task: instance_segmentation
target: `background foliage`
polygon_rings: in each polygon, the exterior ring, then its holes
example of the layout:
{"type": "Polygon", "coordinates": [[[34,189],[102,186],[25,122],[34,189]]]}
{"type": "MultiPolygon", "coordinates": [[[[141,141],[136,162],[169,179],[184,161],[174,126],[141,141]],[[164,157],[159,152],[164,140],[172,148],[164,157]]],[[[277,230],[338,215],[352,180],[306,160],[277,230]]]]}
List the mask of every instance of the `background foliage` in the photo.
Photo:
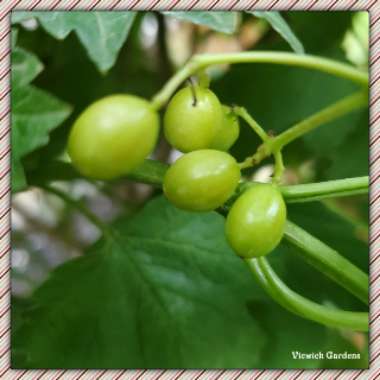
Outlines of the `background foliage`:
{"type": "MultiPolygon", "coordinates": [[[[203,214],[187,213],[174,208],[161,196],[159,189],[123,180],[110,183],[90,182],[80,178],[56,183],[108,223],[109,234],[99,237],[99,231],[68,205],[41,190],[36,184],[51,182],[65,174],[48,168],[56,161],[67,161],[65,150],[67,135],[73,120],[88,104],[105,95],[122,92],[150,98],[180,65],[195,52],[255,50],[291,50],[329,57],[366,67],[367,59],[366,32],[367,15],[348,12],[239,13],[235,12],[174,12],[152,13],[118,12],[15,12],[12,17],[12,140],[13,240],[12,366],[22,368],[174,368],[183,367],[268,368],[367,367],[367,335],[330,329],[290,314],[272,301],[256,283],[244,265],[228,247],[223,234],[223,217],[215,212],[203,214]],[[333,351],[362,352],[362,359],[350,361],[293,360],[291,353],[294,349],[303,352],[333,351]]],[[[277,133],[354,90],[354,84],[318,72],[272,65],[233,65],[213,68],[212,88],[224,103],[244,106],[266,129],[277,133]]],[[[286,180],[289,184],[368,175],[368,112],[355,112],[316,130],[285,149],[286,180]]],[[[343,201],[306,203],[289,207],[290,219],[339,251],[363,270],[368,270],[368,198],[356,197],[343,201]]],[[[268,259],[289,286],[319,302],[351,310],[362,310],[363,306],[349,294],[299,259],[295,247],[282,243],[268,259]]],[[[250,129],[243,124],[239,138],[231,153],[239,160],[254,152],[258,142],[250,129]]],[[[176,155],[161,138],[154,158],[170,163],[176,155]]],[[[260,168],[247,174],[261,179],[271,166],[265,161],[260,168]]]]}

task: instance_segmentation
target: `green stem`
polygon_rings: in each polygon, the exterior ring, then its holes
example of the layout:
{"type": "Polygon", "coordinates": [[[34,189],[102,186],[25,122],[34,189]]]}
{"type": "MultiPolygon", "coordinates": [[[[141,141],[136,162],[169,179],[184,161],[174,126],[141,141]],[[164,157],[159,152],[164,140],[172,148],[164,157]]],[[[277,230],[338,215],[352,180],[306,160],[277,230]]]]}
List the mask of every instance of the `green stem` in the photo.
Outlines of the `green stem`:
{"type": "Polygon", "coordinates": [[[320,126],[336,119],[344,115],[367,105],[368,103],[368,97],[366,93],[362,92],[360,92],[350,95],[342,99],[320,111],[298,123],[288,129],[276,137],[271,142],[272,150],[281,150],[286,145],[298,138],[320,126]]]}
{"type": "MultiPolygon", "coordinates": [[[[43,167],[43,170],[28,172],[28,183],[39,186],[52,181],[68,181],[83,177],[71,164],[66,162],[56,160],[49,163],[43,167]]],[[[156,160],[149,159],[145,159],[143,163],[122,179],[126,178],[137,182],[161,186],[163,182],[164,175],[169,166],[169,165],[156,160]]],[[[120,180],[119,178],[114,181],[120,180]]]]}
{"type": "Polygon", "coordinates": [[[368,95],[362,91],[348,96],[312,115],[291,127],[279,135],[264,142],[257,150],[254,155],[246,158],[240,165],[241,169],[249,168],[258,164],[263,160],[276,152],[281,151],[283,147],[298,138],[324,124],[332,121],[344,115],[364,106],[368,106],[368,95]]]}
{"type": "Polygon", "coordinates": [[[337,283],[355,296],[363,302],[368,305],[368,288],[369,284],[368,275],[363,272],[349,261],[343,257],[336,251],[295,224],[287,220],[284,236],[286,240],[298,247],[297,253],[309,263],[328,277],[337,283]]]}
{"type": "MultiPolygon", "coordinates": [[[[319,183],[314,183],[286,186],[279,187],[287,203],[307,202],[331,198],[348,196],[368,193],[369,178],[367,177],[359,177],[328,181],[319,183]]],[[[60,161],[54,161],[46,166],[42,172],[29,172],[28,183],[39,186],[43,185],[47,182],[56,181],[67,181],[83,177],[70,164],[60,161]]],[[[143,163],[125,178],[138,182],[161,186],[163,182],[164,175],[169,166],[159,161],[147,159],[143,163]]],[[[255,182],[242,182],[236,196],[240,195],[246,188],[255,184],[255,182]]]]}
{"type": "Polygon", "coordinates": [[[264,143],[269,140],[269,137],[265,131],[253,118],[247,111],[245,108],[241,107],[233,107],[233,112],[238,116],[242,118],[253,130],[260,138],[264,143]]]}
{"type": "Polygon", "coordinates": [[[239,163],[240,170],[252,167],[258,164],[273,153],[272,150],[271,144],[271,140],[268,140],[268,141],[260,145],[257,150],[253,155],[246,158],[243,162],[239,163]]]}
{"type": "Polygon", "coordinates": [[[164,176],[169,166],[168,164],[163,163],[159,161],[149,159],[145,159],[142,165],[141,165],[127,175],[127,178],[134,181],[139,182],[160,186],[162,185],[164,176]]]}
{"type": "Polygon", "coordinates": [[[105,235],[110,235],[111,231],[109,230],[108,226],[101,221],[80,202],[76,200],[72,199],[72,198],[62,191],[56,188],[49,185],[43,184],[45,185],[39,185],[42,189],[50,193],[55,195],[60,198],[66,203],[73,208],[79,211],[93,224],[105,235]]]}
{"type": "Polygon", "coordinates": [[[369,179],[368,175],[363,177],[347,178],[346,179],[334,180],[317,183],[304,184],[289,186],[281,186],[281,192],[287,203],[306,202],[320,200],[327,198],[339,197],[363,194],[367,194],[369,190],[369,179]]]}
{"type": "Polygon", "coordinates": [[[368,331],[368,313],[364,312],[358,312],[344,311],[324,306],[314,302],[298,294],[286,286],[273,270],[265,258],[264,257],[256,259],[247,259],[245,260],[256,279],[272,298],[289,311],[302,317],[319,323],[329,327],[344,328],[360,331],[368,331]]]}
{"type": "Polygon", "coordinates": [[[281,150],[274,152],[274,156],[275,164],[274,168],[273,181],[278,184],[281,182],[281,179],[283,175],[285,168],[283,161],[283,158],[281,150]]]}
{"type": "Polygon", "coordinates": [[[154,108],[159,109],[166,103],[181,84],[190,76],[194,74],[198,71],[212,65],[230,63],[228,64],[247,63],[263,63],[287,65],[317,70],[350,80],[363,86],[368,86],[368,75],[349,65],[325,58],[309,55],[299,55],[292,53],[265,51],[256,51],[254,52],[226,53],[227,54],[206,54],[193,56],[187,64],[178,71],[152,99],[152,104],[154,108]]]}

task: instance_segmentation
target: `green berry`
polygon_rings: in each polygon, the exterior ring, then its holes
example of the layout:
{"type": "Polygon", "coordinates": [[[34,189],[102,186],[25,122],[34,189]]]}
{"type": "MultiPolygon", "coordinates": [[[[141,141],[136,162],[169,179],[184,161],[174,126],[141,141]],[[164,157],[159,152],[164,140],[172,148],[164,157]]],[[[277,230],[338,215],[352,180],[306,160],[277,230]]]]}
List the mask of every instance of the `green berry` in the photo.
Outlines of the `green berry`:
{"type": "Polygon", "coordinates": [[[126,174],[141,164],[154,148],[157,140],[159,129],[159,120],[157,112],[153,110],[149,102],[141,98],[130,95],[112,95],[99,100],[92,104],[82,112],[73,125],[68,142],[68,152],[73,164],[79,172],[88,177],[98,179],[112,179],[126,174]]]}
{"type": "Polygon", "coordinates": [[[223,116],[223,120],[220,126],[220,128],[217,132],[211,144],[211,148],[224,151],[228,151],[236,141],[238,139],[240,130],[238,119],[233,113],[229,106],[222,105],[223,116]]]}
{"type": "Polygon", "coordinates": [[[189,87],[184,88],[177,92],[168,104],[164,117],[164,133],[167,140],[172,146],[182,152],[189,152],[210,147],[213,140],[222,123],[223,117],[221,105],[216,95],[209,89],[200,87],[196,85],[193,88],[189,87]]]}
{"type": "Polygon", "coordinates": [[[243,193],[235,202],[229,212],[226,220],[225,229],[226,236],[229,243],[238,256],[245,258],[260,257],[268,254],[278,245],[283,236],[285,227],[286,217],[286,206],[281,193],[275,185],[269,184],[256,184],[243,193]]]}
{"type": "Polygon", "coordinates": [[[238,164],[232,156],[224,152],[213,150],[198,150],[184,155],[177,160],[168,170],[165,176],[163,189],[165,194],[170,201],[179,208],[194,211],[208,211],[213,210],[222,205],[232,196],[240,180],[240,170],[238,164]]]}

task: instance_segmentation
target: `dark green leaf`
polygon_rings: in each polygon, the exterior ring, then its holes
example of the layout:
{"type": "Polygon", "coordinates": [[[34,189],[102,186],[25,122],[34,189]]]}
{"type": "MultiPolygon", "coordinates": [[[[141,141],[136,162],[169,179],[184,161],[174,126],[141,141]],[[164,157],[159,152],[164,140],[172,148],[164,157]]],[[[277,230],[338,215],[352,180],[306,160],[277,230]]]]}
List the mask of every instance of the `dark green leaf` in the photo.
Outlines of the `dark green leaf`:
{"type": "Polygon", "coordinates": [[[360,368],[368,368],[368,338],[364,335],[355,334],[333,333],[330,332],[327,343],[327,347],[324,358],[321,364],[321,368],[334,368],[338,369],[343,368],[355,369],[360,368]],[[363,344],[364,348],[360,348],[363,344]],[[343,355],[340,359],[339,355],[343,355]],[[347,357],[351,354],[351,358],[347,357]]]}
{"type": "Polygon", "coordinates": [[[18,29],[16,27],[12,27],[11,30],[11,47],[12,49],[15,48],[18,36],[18,29]]]}
{"type": "Polygon", "coordinates": [[[254,301],[249,305],[253,310],[254,318],[257,319],[267,337],[267,344],[262,351],[258,368],[320,368],[320,361],[318,358],[310,359],[294,359],[292,354],[298,351],[305,353],[318,351],[324,347],[328,330],[310,321],[297,317],[293,314],[289,313],[270,299],[254,301]]]}
{"type": "Polygon", "coordinates": [[[19,12],[13,13],[13,22],[17,22],[30,17],[36,17],[47,32],[59,39],[65,39],[70,32],[75,31],[79,39],[87,51],[90,58],[97,66],[100,70],[104,72],[111,68],[114,64],[118,54],[127,37],[134,20],[136,12],[124,11],[126,12],[83,12],[79,11],[71,12],[19,12]]]}
{"type": "MultiPolygon", "coordinates": [[[[199,214],[180,211],[169,204],[161,197],[149,203],[135,219],[122,219],[113,225],[113,236],[100,241],[82,257],[65,264],[53,273],[48,281],[35,292],[33,299],[34,308],[25,312],[22,319],[27,321],[14,336],[13,349],[17,352],[12,363],[15,367],[36,368],[100,368],[179,368],[251,367],[262,368],[318,368],[320,360],[294,360],[291,351],[311,352],[326,349],[326,328],[291,314],[273,302],[255,283],[247,267],[227,247],[223,233],[223,218],[215,213],[199,214]]],[[[274,259],[282,261],[282,256],[274,259]]]]}
{"type": "Polygon", "coordinates": [[[19,11],[13,10],[11,14],[11,22],[12,24],[16,24],[28,19],[32,18],[33,16],[31,11],[19,11]]]}
{"type": "Polygon", "coordinates": [[[295,52],[299,54],[304,54],[304,48],[302,44],[298,38],[289,26],[288,24],[279,12],[273,11],[250,11],[246,13],[250,13],[257,17],[265,19],[288,43],[295,52]]]}
{"type": "Polygon", "coordinates": [[[197,24],[206,26],[210,28],[219,32],[230,34],[234,33],[236,29],[238,20],[238,12],[231,12],[215,11],[211,12],[203,11],[166,11],[168,12],[163,12],[163,14],[182,20],[188,21],[197,24]]]}
{"type": "Polygon", "coordinates": [[[15,47],[12,52],[12,89],[17,88],[28,84],[43,70],[43,66],[37,57],[32,53],[28,52],[23,49],[19,47],[15,47]]]}
{"type": "Polygon", "coordinates": [[[27,183],[25,176],[24,170],[20,160],[14,159],[14,158],[12,154],[11,163],[11,182],[12,192],[17,192],[22,190],[26,187],[27,183]]]}
{"type": "MultiPolygon", "coordinates": [[[[356,127],[352,132],[348,134],[343,142],[336,151],[331,153],[329,157],[330,164],[325,175],[329,179],[333,179],[342,178],[365,175],[369,175],[369,117],[368,110],[364,110],[359,116],[356,123],[356,127]]],[[[346,127],[342,123],[341,128],[346,127]]]]}
{"type": "Polygon", "coordinates": [[[40,89],[30,86],[12,89],[12,145],[13,149],[12,153],[15,159],[19,159],[39,147],[48,143],[48,133],[62,122],[70,114],[70,107],[56,98],[40,89]]]}
{"type": "Polygon", "coordinates": [[[35,368],[41,367],[86,368],[119,368],[234,367],[254,367],[258,362],[258,354],[263,345],[263,337],[258,326],[250,316],[246,303],[252,298],[250,285],[254,284],[252,277],[244,275],[245,266],[227,247],[223,234],[223,218],[215,213],[195,214],[180,211],[171,206],[162,198],[150,203],[133,221],[121,220],[114,226],[113,237],[101,241],[81,258],[70,262],[59,268],[35,294],[34,301],[39,307],[29,315],[30,319],[15,339],[16,349],[26,351],[27,362],[14,365],[35,368]]]}
{"type": "Polygon", "coordinates": [[[18,191],[23,189],[26,184],[24,171],[20,160],[27,154],[48,143],[49,136],[49,132],[60,124],[70,113],[70,107],[66,104],[47,93],[29,84],[38,74],[42,70],[42,66],[36,56],[16,47],[12,53],[12,126],[11,130],[12,148],[12,191],[18,191]]]}
{"type": "Polygon", "coordinates": [[[346,12],[336,11],[331,11],[327,12],[323,11],[299,11],[295,12],[289,11],[282,12],[282,13],[292,27],[292,29],[297,36],[301,36],[303,45],[308,54],[313,54],[326,55],[326,52],[337,51],[339,48],[347,31],[351,27],[352,17],[357,12],[344,11],[346,12]]]}

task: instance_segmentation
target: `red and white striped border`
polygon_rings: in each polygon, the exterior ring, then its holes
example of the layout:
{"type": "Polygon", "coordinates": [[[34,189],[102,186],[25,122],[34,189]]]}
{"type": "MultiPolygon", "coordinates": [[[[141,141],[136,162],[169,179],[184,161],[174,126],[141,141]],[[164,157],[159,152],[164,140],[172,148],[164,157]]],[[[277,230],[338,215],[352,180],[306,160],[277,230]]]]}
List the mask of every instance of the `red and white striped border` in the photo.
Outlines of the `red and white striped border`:
{"type": "Polygon", "coordinates": [[[132,0],[128,1],[116,0],[0,0],[0,379],[13,380],[79,380],[204,380],[275,380],[287,379],[292,380],[301,379],[314,380],[333,379],[348,380],[375,379],[380,378],[380,231],[380,73],[380,4],[375,0],[366,1],[354,0],[221,0],[132,0]],[[371,77],[370,143],[371,205],[370,215],[371,227],[370,241],[371,285],[370,302],[371,308],[370,370],[364,370],[145,370],[14,370],[10,368],[10,190],[10,59],[10,13],[12,9],[23,10],[96,10],[102,9],[113,10],[124,10],[128,9],[147,10],[165,9],[170,10],[227,10],[257,9],[274,10],[366,10],[370,11],[371,39],[370,45],[371,51],[370,59],[371,77]]]}

